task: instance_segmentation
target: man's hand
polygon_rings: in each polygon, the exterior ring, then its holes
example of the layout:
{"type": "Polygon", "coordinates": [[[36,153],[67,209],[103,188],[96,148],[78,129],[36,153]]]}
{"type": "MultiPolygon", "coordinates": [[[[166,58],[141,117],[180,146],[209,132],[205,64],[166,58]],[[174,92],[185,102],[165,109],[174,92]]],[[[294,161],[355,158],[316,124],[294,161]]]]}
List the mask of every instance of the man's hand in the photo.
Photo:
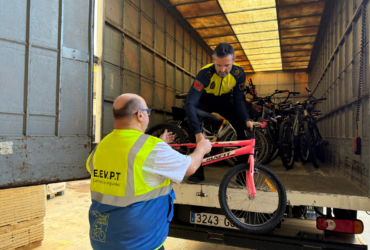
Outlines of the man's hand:
{"type": "Polygon", "coordinates": [[[202,133],[199,133],[195,135],[196,139],[196,143],[198,144],[201,140],[205,139],[202,133]]]}
{"type": "Polygon", "coordinates": [[[203,139],[199,141],[196,148],[193,153],[190,154],[191,159],[192,159],[191,163],[188,168],[185,174],[185,176],[189,176],[194,174],[201,165],[205,155],[211,151],[212,147],[210,141],[207,139],[203,138],[203,139]]]}
{"type": "Polygon", "coordinates": [[[197,149],[200,149],[202,151],[203,155],[204,155],[210,152],[212,148],[210,141],[207,139],[203,138],[197,145],[197,149]]]}
{"type": "Polygon", "coordinates": [[[160,139],[161,139],[168,144],[172,143],[174,141],[175,135],[174,136],[172,132],[168,132],[166,128],[164,132],[160,137],[160,139]]]}
{"type": "Polygon", "coordinates": [[[250,128],[251,131],[253,131],[253,126],[257,126],[258,127],[262,126],[262,123],[257,122],[247,121],[246,124],[248,128],[250,128]]]}

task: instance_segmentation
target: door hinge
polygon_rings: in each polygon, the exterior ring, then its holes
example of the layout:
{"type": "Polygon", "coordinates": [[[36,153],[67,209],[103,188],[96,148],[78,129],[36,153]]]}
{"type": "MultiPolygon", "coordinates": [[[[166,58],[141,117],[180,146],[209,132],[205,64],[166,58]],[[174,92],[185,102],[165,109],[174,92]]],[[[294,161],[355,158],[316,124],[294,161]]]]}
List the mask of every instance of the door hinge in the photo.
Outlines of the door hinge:
{"type": "Polygon", "coordinates": [[[201,191],[202,192],[197,192],[196,195],[202,197],[208,197],[208,194],[204,193],[201,191]]]}

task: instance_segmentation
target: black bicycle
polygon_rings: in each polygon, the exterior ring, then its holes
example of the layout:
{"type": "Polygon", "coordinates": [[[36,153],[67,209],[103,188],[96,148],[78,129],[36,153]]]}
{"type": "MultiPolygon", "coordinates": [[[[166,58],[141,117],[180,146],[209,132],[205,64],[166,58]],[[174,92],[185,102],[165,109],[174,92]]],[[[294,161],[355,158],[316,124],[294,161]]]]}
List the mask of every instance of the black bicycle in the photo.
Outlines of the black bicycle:
{"type": "Polygon", "coordinates": [[[302,163],[307,163],[310,159],[316,169],[318,166],[316,159],[318,154],[319,147],[322,147],[323,143],[318,142],[322,138],[319,133],[317,127],[314,123],[314,117],[318,115],[320,111],[314,110],[314,106],[321,101],[326,100],[326,98],[316,100],[312,101],[307,100],[303,102],[299,102],[290,104],[283,104],[279,106],[282,108],[290,107],[289,112],[295,112],[291,115],[286,117],[286,118],[282,123],[279,130],[279,141],[280,155],[284,166],[287,170],[293,168],[296,154],[302,163]]]}

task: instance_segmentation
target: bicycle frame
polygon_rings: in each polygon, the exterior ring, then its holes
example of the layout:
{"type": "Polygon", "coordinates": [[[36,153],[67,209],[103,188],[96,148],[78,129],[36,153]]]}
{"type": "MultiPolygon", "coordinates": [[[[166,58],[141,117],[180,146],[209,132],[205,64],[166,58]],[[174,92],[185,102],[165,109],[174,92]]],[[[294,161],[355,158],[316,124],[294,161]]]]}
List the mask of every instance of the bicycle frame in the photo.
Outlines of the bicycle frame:
{"type": "MultiPolygon", "coordinates": [[[[204,136],[206,138],[213,142],[215,142],[217,141],[229,131],[229,129],[232,129],[235,133],[235,129],[232,126],[228,120],[222,118],[222,123],[217,131],[217,133],[213,133],[202,126],[202,133],[204,136]]],[[[176,122],[176,120],[168,120],[165,122],[170,122],[175,121],[176,126],[182,128],[181,125],[184,121],[182,120],[180,120],[176,122]]],[[[184,129],[187,132],[183,132],[188,136],[189,136],[189,133],[184,129]]]]}
{"type": "Polygon", "coordinates": [[[213,137],[212,142],[214,142],[218,141],[218,139],[222,137],[229,129],[230,128],[235,131],[234,129],[228,120],[224,119],[216,135],[213,137]]]}
{"type": "MultiPolygon", "coordinates": [[[[248,190],[249,195],[254,199],[256,195],[256,190],[254,182],[254,164],[255,162],[254,157],[254,153],[255,139],[248,140],[239,141],[217,142],[211,142],[212,147],[227,147],[231,146],[236,147],[241,147],[234,150],[219,154],[209,157],[203,159],[201,165],[203,166],[220,161],[230,158],[239,156],[244,155],[249,155],[248,163],[250,167],[246,175],[246,182],[248,190]]],[[[198,145],[195,143],[185,143],[181,144],[169,144],[174,149],[178,149],[181,147],[194,148],[198,145]]]]}

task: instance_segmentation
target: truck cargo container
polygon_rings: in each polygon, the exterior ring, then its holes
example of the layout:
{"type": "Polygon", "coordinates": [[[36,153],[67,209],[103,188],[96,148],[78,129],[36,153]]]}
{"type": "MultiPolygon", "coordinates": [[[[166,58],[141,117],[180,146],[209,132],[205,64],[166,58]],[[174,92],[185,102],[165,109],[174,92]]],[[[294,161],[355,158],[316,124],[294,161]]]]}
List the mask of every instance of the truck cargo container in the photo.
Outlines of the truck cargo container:
{"type": "Polygon", "coordinates": [[[189,90],[199,69],[212,62],[213,49],[219,42],[228,42],[235,48],[236,62],[243,67],[247,80],[252,79],[260,96],[286,89],[302,93],[290,100],[294,102],[306,100],[308,96],[306,88],[311,89],[313,98],[328,98],[317,106],[322,113],[317,124],[324,139],[329,144],[325,146],[326,163],[315,169],[311,164],[296,164],[292,170],[285,170],[279,158],[266,165],[281,178],[286,189],[288,204],[286,216],[277,229],[270,233],[262,235],[246,234],[232,227],[222,215],[218,198],[218,189],[221,179],[230,167],[221,163],[205,167],[206,180],[198,184],[173,184],[177,196],[174,219],[170,227],[170,236],[258,249],[298,249],[317,248],[340,249],[368,249],[360,235],[336,234],[316,229],[316,208],[326,207],[328,212],[339,211],[352,219],[356,219],[356,211],[370,211],[369,90],[369,35],[370,31],[369,2],[364,0],[263,0],[258,1],[224,0],[54,0],[22,1],[0,0],[0,127],[0,188],[6,188],[90,178],[84,164],[89,153],[113,128],[112,105],[116,97],[123,93],[135,93],[142,96],[152,110],[149,127],[172,119],[172,107],[182,107],[182,101],[174,97],[189,90]],[[190,218],[194,213],[220,217],[223,221],[222,227],[195,224],[190,218]],[[361,155],[353,153],[357,111],[359,113],[358,134],[361,138],[361,155]],[[359,92],[360,75],[362,75],[362,88],[359,92]]]}

